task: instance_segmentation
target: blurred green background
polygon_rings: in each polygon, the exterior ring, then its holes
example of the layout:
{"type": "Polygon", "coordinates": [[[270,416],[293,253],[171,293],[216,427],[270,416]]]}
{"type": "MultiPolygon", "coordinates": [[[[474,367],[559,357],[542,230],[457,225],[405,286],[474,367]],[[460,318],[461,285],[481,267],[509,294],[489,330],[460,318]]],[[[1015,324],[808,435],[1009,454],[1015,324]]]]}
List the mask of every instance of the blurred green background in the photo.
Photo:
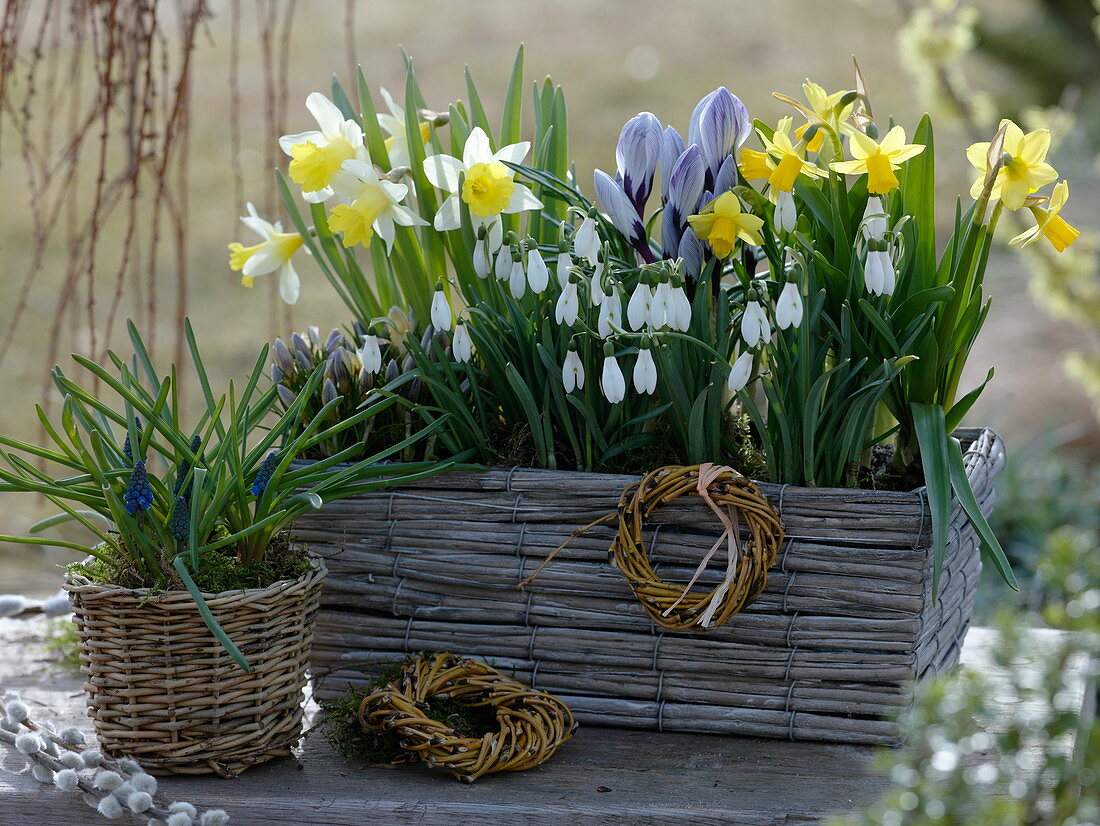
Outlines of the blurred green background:
{"type": "MultiPolygon", "coordinates": [[[[302,298],[294,308],[279,306],[273,279],[244,290],[226,265],[226,243],[250,237],[237,219],[249,199],[269,218],[277,215],[272,187],[272,123],[291,133],[314,128],[303,101],[311,90],[327,91],[334,72],[345,82],[358,62],[372,87],[403,88],[402,46],[411,54],[430,107],[442,110],[464,94],[462,67],[469,65],[490,111],[498,109],[516,47],[525,42],[528,79],[550,75],[564,87],[570,114],[572,147],[582,187],[591,192],[591,169],[614,167],[614,145],[622,122],[642,109],[683,130],[698,98],[722,84],[743,99],[752,116],[771,121],[790,112],[771,92],[799,93],[805,77],[831,90],[853,87],[852,53],[857,54],[879,119],[888,114],[910,129],[928,108],[937,118],[937,159],[945,223],[972,180],[963,152],[972,139],[995,132],[997,112],[1058,130],[1053,162],[1073,187],[1066,217],[1085,231],[1095,226],[1098,202],[1096,152],[1096,10],[1086,0],[1021,0],[874,2],[808,0],[655,2],[651,0],[465,0],[376,0],[348,5],[332,0],[310,3],[243,0],[211,3],[191,56],[191,154],[183,174],[187,199],[188,309],[218,379],[243,374],[263,342],[313,323],[326,330],[344,323],[346,313],[312,262],[301,260],[302,298]]],[[[1001,528],[1019,560],[1026,560],[1051,527],[1095,519],[1100,491],[1097,469],[1100,435],[1087,392],[1065,369],[1066,354],[1077,350],[1075,373],[1087,374],[1100,320],[1094,240],[1085,233],[1070,264],[1021,257],[998,247],[986,282],[995,302],[978,349],[971,357],[970,384],[980,381],[991,364],[998,372],[969,421],[998,428],[1019,460],[1009,470],[1001,528]]],[[[29,439],[38,435],[32,405],[46,394],[48,341],[70,248],[62,242],[48,244],[9,352],[0,365],[0,430],[29,439]]],[[[0,230],[0,332],[12,325],[18,291],[31,263],[34,217],[24,205],[31,191],[12,118],[0,119],[0,175],[5,195],[0,230]]],[[[91,351],[91,326],[103,323],[121,253],[124,221],[117,213],[101,229],[99,310],[74,314],[59,330],[58,353],[91,351]]],[[[0,545],[0,592],[46,593],[61,582],[55,566],[69,556],[0,545]]],[[[170,357],[177,274],[167,245],[150,273],[161,300],[154,318],[163,363],[170,357]]],[[[29,496],[0,495],[0,533],[20,533],[47,511],[29,496]]],[[[91,209],[96,172],[92,163],[80,173],[60,222],[91,209]]],[[[29,88],[20,61],[4,61],[10,106],[29,88]]],[[[147,313],[148,292],[122,290],[119,315],[147,313]]],[[[106,336],[125,350],[119,330],[96,329],[100,349],[106,336]]],[[[169,40],[179,34],[167,12],[162,35],[169,40]]],[[[71,59],[74,46],[63,42],[55,58],[71,59]]],[[[63,153],[63,141],[42,151],[63,153]]],[[[90,72],[77,82],[92,89],[90,72]]]]}

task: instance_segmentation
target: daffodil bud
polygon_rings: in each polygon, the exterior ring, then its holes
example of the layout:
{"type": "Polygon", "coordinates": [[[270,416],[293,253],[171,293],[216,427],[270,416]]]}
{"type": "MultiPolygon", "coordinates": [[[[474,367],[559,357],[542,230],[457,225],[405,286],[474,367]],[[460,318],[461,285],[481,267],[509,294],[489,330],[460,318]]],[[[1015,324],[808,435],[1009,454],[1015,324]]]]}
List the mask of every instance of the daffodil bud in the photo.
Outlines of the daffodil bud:
{"type": "Polygon", "coordinates": [[[835,111],[841,111],[846,107],[855,103],[855,102],[859,97],[859,93],[855,90],[850,90],[841,96],[834,110],[835,111]]]}
{"type": "Polygon", "coordinates": [[[866,135],[874,140],[878,140],[879,133],[878,129],[874,122],[868,122],[864,130],[866,135]]]}

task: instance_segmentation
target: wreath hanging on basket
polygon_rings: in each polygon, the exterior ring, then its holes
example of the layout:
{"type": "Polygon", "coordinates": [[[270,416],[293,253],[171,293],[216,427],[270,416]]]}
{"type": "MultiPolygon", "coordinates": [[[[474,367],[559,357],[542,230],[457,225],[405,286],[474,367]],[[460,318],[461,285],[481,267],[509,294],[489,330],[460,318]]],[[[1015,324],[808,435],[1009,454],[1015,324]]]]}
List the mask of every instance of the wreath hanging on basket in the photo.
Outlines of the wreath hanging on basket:
{"type": "Polygon", "coordinates": [[[667,466],[652,471],[623,491],[616,511],[575,531],[568,541],[551,553],[521,587],[531,582],[551,559],[574,538],[599,525],[617,520],[616,533],[608,552],[612,563],[622,572],[632,590],[655,623],[666,629],[702,631],[725,624],[729,618],[752,602],[765,587],[767,570],[774,562],[784,535],[779,518],[755,483],[729,467],[708,463],[690,466],[667,466]],[[646,522],[657,509],[683,496],[699,496],[718,519],[724,529],[699,564],[686,587],[666,582],[657,575],[643,536],[646,522]],[[726,566],[721,583],[708,590],[691,590],[721,547],[726,548],[726,566]],[[747,544],[740,540],[742,522],[749,536],[747,544]]]}

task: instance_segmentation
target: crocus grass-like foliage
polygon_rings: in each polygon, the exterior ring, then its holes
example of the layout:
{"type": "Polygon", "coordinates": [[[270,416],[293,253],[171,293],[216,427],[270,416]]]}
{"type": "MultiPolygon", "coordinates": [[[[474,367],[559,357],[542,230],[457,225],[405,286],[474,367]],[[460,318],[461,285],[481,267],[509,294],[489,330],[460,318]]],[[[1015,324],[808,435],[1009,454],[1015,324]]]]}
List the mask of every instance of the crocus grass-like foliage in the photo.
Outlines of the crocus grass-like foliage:
{"type": "MultiPolygon", "coordinates": [[[[959,200],[951,235],[941,249],[936,234],[933,128],[927,115],[912,130],[876,115],[857,68],[855,88],[831,93],[808,81],[801,100],[777,93],[796,113],[772,125],[752,120],[741,100],[722,86],[698,101],[684,133],[644,111],[626,122],[615,147],[615,174],[594,170],[591,200],[569,159],[565,95],[549,81],[533,85],[531,141],[523,140],[523,50],[512,69],[500,123],[491,122],[467,73],[467,103],[455,102],[445,113],[429,111],[409,61],[403,107],[382,90],[389,114],[379,113],[361,75],[356,105],[336,82],[330,99],[316,92],[306,101],[320,131],[284,136],[280,144],[292,160],[280,184],[291,221],[329,281],[369,333],[381,328],[391,304],[409,308],[452,344],[408,345],[429,401],[420,406],[427,415],[450,414],[438,437],[442,451],[471,450],[484,463],[496,459],[493,434],[523,435],[537,466],[600,471],[622,467],[623,458],[663,447],[678,463],[724,462],[743,450],[731,425],[740,411],[750,416],[773,482],[814,486],[850,486],[872,477],[873,448],[888,446],[894,467],[877,477],[909,488],[923,475],[928,491],[936,559],[942,559],[954,494],[977,528],[993,563],[1011,584],[1013,576],[969,488],[961,449],[951,436],[986,384],[961,393],[961,373],[989,309],[982,284],[990,246],[1002,210],[1031,210],[1036,226],[1011,240],[1022,247],[1041,241],[1063,251],[1079,233],[1061,217],[1069,187],[1046,162],[1049,135],[1004,122],[991,141],[970,146],[966,156],[977,171],[966,206],[959,200]],[[374,277],[365,279],[360,248],[369,253],[374,277]],[[291,184],[299,186],[309,214],[300,207],[291,184]]],[[[242,271],[272,271],[289,246],[269,233],[242,271]]]]}
{"type": "Polygon", "coordinates": [[[208,625],[236,657],[243,659],[215,623],[195,582],[203,560],[222,560],[228,552],[242,567],[261,564],[275,537],[299,515],[330,500],[429,475],[446,467],[447,463],[386,463],[439,425],[428,425],[364,458],[357,444],[312,464],[292,465],[295,458],[401,402],[398,396],[381,392],[359,411],[336,422],[330,416],[342,397],[331,398],[303,425],[302,411],[325,377],[323,367],[313,368],[297,401],[279,414],[277,388],[260,388],[269,353],[265,345],[243,385],[230,382],[227,392],[215,394],[189,323],[185,329],[194,377],[203,401],[197,420],[187,424],[181,418],[176,365],[167,374],[157,370],[134,324],[128,326],[135,356],[129,361],[109,351],[107,367],[75,354],[77,365],[101,383],[98,395],[56,367],[52,376],[63,401],[60,418],[52,422],[40,406],[35,409],[50,442],[44,447],[0,435],[6,467],[0,467],[0,490],[40,493],[62,512],[32,527],[31,537],[0,537],[6,541],[62,547],[86,554],[109,566],[124,567],[137,584],[161,584],[166,571],[174,571],[198,601],[208,625]],[[89,533],[86,543],[43,537],[39,532],[65,522],[76,522],[89,533]],[[45,471],[33,463],[44,460],[45,471]]]}

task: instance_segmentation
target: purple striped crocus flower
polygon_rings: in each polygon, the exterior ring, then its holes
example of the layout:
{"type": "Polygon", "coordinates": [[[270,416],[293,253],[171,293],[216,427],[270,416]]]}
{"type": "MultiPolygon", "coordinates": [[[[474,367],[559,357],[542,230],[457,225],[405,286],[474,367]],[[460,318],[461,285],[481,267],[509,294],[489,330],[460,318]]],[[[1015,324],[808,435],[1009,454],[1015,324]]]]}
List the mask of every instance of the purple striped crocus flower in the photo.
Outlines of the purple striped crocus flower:
{"type": "Polygon", "coordinates": [[[624,190],[639,215],[643,215],[645,204],[649,197],[662,143],[662,130],[659,120],[651,113],[641,112],[623,126],[616,148],[616,160],[618,176],[624,190]]]}

